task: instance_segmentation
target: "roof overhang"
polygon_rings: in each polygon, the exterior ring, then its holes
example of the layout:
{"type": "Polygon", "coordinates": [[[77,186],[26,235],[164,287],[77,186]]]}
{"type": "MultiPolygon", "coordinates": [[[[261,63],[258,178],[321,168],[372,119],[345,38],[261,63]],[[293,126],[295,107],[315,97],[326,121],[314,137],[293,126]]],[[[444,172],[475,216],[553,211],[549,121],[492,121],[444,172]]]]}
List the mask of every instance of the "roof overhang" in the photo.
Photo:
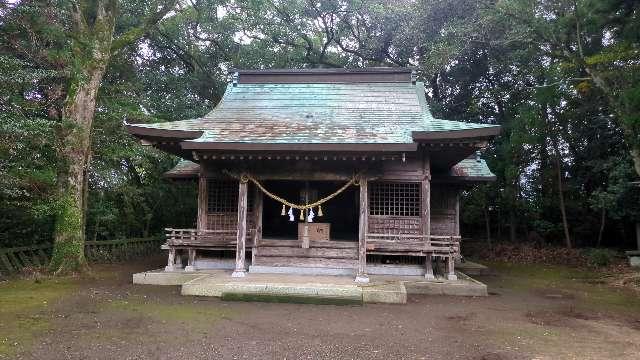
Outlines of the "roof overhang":
{"type": "Polygon", "coordinates": [[[203,134],[203,131],[179,130],[175,130],[152,128],[144,126],[140,126],[135,124],[125,124],[125,128],[127,132],[139,138],[161,138],[183,140],[200,138],[203,134]]]}
{"type": "Polygon", "coordinates": [[[474,138],[478,139],[485,138],[491,138],[500,134],[501,126],[494,126],[471,129],[454,130],[446,131],[412,131],[412,137],[414,141],[423,142],[443,140],[460,140],[474,138]]]}
{"type": "Polygon", "coordinates": [[[497,180],[497,178],[494,174],[493,176],[433,176],[432,182],[437,183],[461,183],[468,184],[487,183],[492,182],[497,180]]]}

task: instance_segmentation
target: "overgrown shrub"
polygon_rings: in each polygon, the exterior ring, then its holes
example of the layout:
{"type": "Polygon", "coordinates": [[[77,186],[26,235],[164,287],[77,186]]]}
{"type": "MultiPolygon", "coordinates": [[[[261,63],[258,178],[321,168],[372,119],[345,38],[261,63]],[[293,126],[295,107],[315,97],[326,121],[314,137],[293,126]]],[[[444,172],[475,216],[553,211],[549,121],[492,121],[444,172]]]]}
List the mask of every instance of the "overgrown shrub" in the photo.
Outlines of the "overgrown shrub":
{"type": "Polygon", "coordinates": [[[587,248],[582,250],[583,255],[587,260],[588,264],[595,267],[606,267],[612,264],[617,256],[617,252],[613,250],[604,248],[587,248]]]}

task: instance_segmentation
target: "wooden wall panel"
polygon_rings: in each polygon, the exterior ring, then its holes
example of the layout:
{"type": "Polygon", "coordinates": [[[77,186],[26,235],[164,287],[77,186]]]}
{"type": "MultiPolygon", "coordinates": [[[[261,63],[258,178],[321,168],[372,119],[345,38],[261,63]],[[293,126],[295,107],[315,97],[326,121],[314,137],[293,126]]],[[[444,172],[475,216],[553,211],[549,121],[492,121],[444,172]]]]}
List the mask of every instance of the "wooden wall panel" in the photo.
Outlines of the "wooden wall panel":
{"type": "MultiPolygon", "coordinates": [[[[207,211],[206,220],[207,225],[206,229],[211,230],[236,230],[238,218],[237,208],[238,194],[238,187],[239,185],[237,181],[221,181],[210,179],[207,183],[207,193],[212,196],[207,196],[207,202],[206,207],[207,211]],[[220,190],[227,192],[226,196],[215,195],[220,190]],[[213,204],[209,202],[219,200],[224,202],[224,204],[213,204]],[[234,184],[228,184],[231,182],[234,184]],[[213,187],[219,187],[216,189],[213,187]]],[[[248,200],[247,217],[247,229],[255,229],[255,216],[253,216],[255,211],[255,196],[250,196],[248,200]]],[[[251,195],[256,191],[255,187],[250,186],[249,191],[251,195]]]]}
{"type": "Polygon", "coordinates": [[[389,216],[375,216],[369,215],[368,228],[368,233],[387,234],[413,234],[417,235],[421,233],[420,224],[420,217],[411,217],[389,216]]]}
{"type": "Polygon", "coordinates": [[[439,236],[448,236],[455,235],[456,229],[456,211],[457,195],[459,190],[457,187],[443,184],[432,183],[431,194],[431,234],[439,236]]]}

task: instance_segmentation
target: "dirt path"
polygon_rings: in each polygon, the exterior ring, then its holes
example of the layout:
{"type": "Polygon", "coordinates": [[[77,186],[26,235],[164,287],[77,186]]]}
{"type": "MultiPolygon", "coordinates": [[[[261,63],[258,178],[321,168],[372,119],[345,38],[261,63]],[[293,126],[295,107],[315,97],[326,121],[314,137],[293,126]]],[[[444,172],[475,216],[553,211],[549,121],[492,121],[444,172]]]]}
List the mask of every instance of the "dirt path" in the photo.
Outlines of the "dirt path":
{"type": "MultiPolygon", "coordinates": [[[[131,284],[131,273],[156,265],[151,262],[130,266],[94,266],[98,279],[72,281],[77,285],[58,297],[45,309],[28,310],[46,320],[46,326],[7,349],[3,358],[37,359],[375,359],[640,359],[640,301],[622,293],[619,298],[594,301],[593,294],[580,292],[597,286],[588,284],[583,288],[547,279],[529,285],[513,281],[512,271],[502,269],[502,276],[484,278],[494,295],[484,298],[410,296],[408,305],[333,306],[223,302],[217,299],[179,296],[178,287],[135,286],[131,284]],[[604,310],[605,300],[614,302],[604,310]]],[[[19,322],[12,333],[26,331],[19,322]]],[[[28,314],[18,311],[18,318],[29,318],[28,314]]]]}

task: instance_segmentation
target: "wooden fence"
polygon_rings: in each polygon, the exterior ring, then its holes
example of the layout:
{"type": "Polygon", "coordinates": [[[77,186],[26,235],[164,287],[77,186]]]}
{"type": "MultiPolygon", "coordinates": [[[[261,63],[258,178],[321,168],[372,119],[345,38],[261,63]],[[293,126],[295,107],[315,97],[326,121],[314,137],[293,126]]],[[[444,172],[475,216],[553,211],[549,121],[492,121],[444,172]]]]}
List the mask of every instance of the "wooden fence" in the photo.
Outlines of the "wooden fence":
{"type": "MultiPolygon", "coordinates": [[[[96,241],[89,241],[85,242],[85,256],[89,261],[98,262],[110,262],[126,260],[154,253],[160,251],[160,246],[164,243],[164,239],[160,237],[154,237],[152,238],[140,238],[116,240],[96,241]]],[[[0,272],[10,273],[18,271],[25,267],[38,267],[47,265],[50,258],[53,246],[52,244],[7,248],[0,248],[0,272]]]]}

